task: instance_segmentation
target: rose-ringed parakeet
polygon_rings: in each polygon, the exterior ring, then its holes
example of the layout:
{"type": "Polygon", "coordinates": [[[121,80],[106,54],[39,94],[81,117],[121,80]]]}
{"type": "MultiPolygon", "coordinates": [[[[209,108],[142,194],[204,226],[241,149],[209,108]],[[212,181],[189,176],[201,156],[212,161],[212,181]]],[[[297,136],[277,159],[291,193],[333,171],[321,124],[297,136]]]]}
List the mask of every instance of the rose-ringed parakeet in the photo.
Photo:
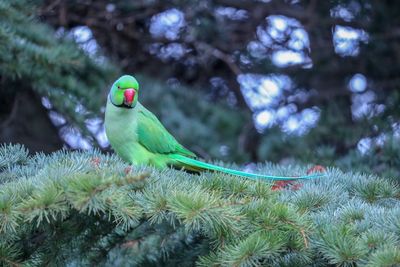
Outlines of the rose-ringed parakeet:
{"type": "Polygon", "coordinates": [[[114,82],[109,93],[106,107],[105,118],[105,127],[107,136],[112,147],[121,158],[129,163],[136,165],[152,165],[159,168],[164,168],[168,166],[172,166],[178,168],[182,168],[193,171],[215,171],[248,178],[253,179],[280,180],[307,179],[321,177],[320,174],[295,177],[284,177],[256,174],[225,168],[197,160],[195,154],[184,147],[170,134],[160,122],[155,115],[148,110],[138,101],[139,89],[139,84],[133,76],[128,75],[124,75],[114,82]]]}

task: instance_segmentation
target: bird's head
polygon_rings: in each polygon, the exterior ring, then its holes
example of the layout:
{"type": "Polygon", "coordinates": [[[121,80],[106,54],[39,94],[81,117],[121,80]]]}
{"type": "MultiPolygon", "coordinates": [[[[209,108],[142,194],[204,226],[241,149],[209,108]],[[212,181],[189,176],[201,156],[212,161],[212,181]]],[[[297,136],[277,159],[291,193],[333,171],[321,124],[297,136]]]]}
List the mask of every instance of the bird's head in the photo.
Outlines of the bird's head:
{"type": "Polygon", "coordinates": [[[128,75],[123,75],[118,79],[114,82],[110,90],[109,96],[112,104],[118,107],[125,108],[134,108],[136,105],[138,100],[139,84],[136,79],[132,76],[128,75]]]}

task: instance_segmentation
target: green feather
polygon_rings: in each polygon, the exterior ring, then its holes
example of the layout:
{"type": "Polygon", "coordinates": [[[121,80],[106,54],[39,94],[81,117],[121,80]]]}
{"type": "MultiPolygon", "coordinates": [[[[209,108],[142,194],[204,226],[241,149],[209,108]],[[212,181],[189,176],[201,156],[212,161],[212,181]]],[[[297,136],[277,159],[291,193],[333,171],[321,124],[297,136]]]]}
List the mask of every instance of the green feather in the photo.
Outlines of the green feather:
{"type": "Polygon", "coordinates": [[[251,179],[258,180],[288,180],[307,179],[320,178],[324,176],[323,174],[319,174],[303,176],[287,177],[258,174],[250,173],[232,169],[230,169],[215,165],[203,162],[180,155],[175,154],[176,155],[172,155],[172,159],[173,158],[187,167],[192,170],[203,170],[216,171],[232,175],[239,176],[251,179]]]}
{"type": "Polygon", "coordinates": [[[224,173],[252,179],[277,180],[289,180],[318,178],[324,176],[320,174],[296,177],[286,177],[256,174],[230,169],[203,162],[192,158],[197,156],[192,152],[182,146],[165,128],[160,122],[157,117],[144,107],[137,101],[139,90],[139,86],[135,78],[128,75],[124,75],[115,82],[111,88],[107,103],[105,117],[105,123],[106,133],[112,147],[120,157],[131,164],[144,165],[152,165],[160,168],[164,168],[171,165],[175,167],[198,171],[216,171],[224,173]],[[127,103],[124,98],[117,103],[113,102],[117,99],[116,94],[123,95],[124,90],[128,88],[135,90],[135,100],[131,103],[127,103]]]}
{"type": "Polygon", "coordinates": [[[180,144],[176,140],[165,128],[159,121],[156,116],[140,104],[137,120],[138,118],[138,141],[151,152],[155,153],[166,154],[171,154],[177,153],[188,156],[195,157],[196,155],[192,152],[185,148],[180,144]]]}

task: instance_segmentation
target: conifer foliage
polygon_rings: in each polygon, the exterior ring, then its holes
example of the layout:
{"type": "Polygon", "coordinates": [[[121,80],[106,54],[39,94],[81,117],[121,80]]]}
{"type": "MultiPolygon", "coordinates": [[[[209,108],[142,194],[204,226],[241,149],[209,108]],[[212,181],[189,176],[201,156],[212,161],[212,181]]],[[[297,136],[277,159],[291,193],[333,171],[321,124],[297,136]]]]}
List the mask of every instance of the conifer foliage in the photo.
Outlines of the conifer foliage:
{"type": "MultiPolygon", "coordinates": [[[[108,86],[109,81],[117,76],[117,69],[105,60],[94,60],[83,51],[77,47],[76,43],[64,34],[58,34],[49,26],[40,22],[37,17],[37,7],[33,1],[19,0],[11,1],[0,1],[0,79],[2,105],[13,103],[12,99],[19,93],[33,90],[34,94],[40,97],[47,97],[51,102],[52,108],[63,115],[68,122],[85,130],[84,122],[99,110],[107,95],[102,90],[108,86]],[[80,107],[79,112],[76,107],[80,107]]],[[[30,98],[32,102],[38,100],[30,98]]]]}
{"type": "MultiPolygon", "coordinates": [[[[336,169],[329,169],[325,179],[304,182],[294,190],[273,191],[269,183],[251,181],[215,173],[197,175],[170,169],[160,171],[147,167],[130,167],[114,155],[103,155],[97,151],[87,152],[71,152],[61,151],[48,156],[40,154],[29,156],[25,148],[18,145],[2,145],[0,151],[0,265],[5,266],[54,266],[65,265],[136,266],[193,266],[304,266],[395,266],[400,263],[399,217],[400,213],[399,189],[388,180],[355,173],[343,173],[336,169]]],[[[304,168],[292,166],[279,167],[268,165],[260,165],[258,171],[275,174],[297,174],[305,172],[304,168]]]]}

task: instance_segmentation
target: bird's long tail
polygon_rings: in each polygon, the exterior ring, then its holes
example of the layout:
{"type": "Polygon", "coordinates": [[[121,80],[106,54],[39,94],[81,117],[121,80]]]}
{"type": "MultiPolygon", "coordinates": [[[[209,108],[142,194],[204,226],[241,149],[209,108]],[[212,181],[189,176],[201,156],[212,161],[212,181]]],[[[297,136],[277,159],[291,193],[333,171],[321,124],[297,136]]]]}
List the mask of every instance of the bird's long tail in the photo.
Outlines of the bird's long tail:
{"type": "Polygon", "coordinates": [[[242,177],[254,180],[269,180],[273,181],[278,180],[290,180],[307,179],[320,178],[324,176],[322,173],[303,176],[286,177],[282,176],[277,176],[258,174],[250,173],[242,171],[230,169],[211,164],[203,162],[187,157],[180,155],[175,154],[173,157],[176,161],[180,163],[186,168],[190,170],[199,171],[203,170],[216,171],[228,174],[242,177]]]}

